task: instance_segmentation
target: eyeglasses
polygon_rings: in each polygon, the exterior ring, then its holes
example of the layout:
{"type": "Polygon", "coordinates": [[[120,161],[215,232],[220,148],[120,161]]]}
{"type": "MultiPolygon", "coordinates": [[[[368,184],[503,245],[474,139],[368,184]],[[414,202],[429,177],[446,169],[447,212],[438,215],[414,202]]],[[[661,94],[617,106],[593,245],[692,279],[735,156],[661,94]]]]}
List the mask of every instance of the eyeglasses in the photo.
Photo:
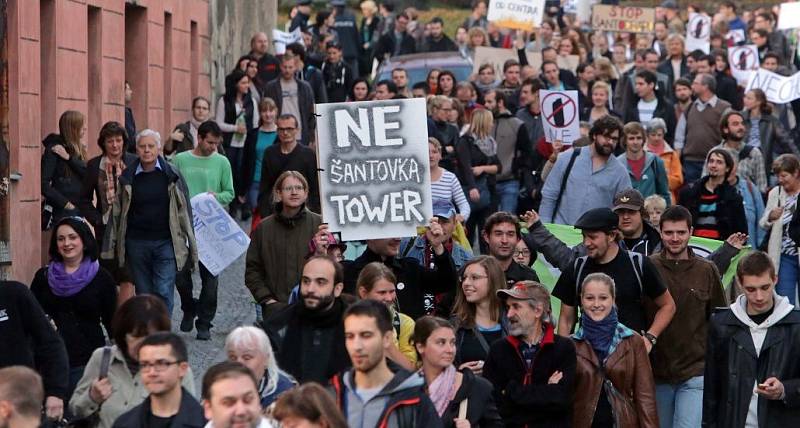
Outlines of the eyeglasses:
{"type": "Polygon", "coordinates": [[[283,128],[279,127],[278,129],[277,127],[277,132],[291,132],[295,130],[297,128],[293,127],[287,127],[283,128]]]}
{"type": "Polygon", "coordinates": [[[157,360],[154,362],[140,362],[140,370],[143,372],[148,370],[152,368],[157,372],[163,372],[169,367],[173,365],[180,364],[180,361],[175,361],[157,360]]]}
{"type": "Polygon", "coordinates": [[[530,250],[516,250],[518,251],[514,251],[513,255],[516,256],[530,256],[531,254],[530,250]]]}
{"type": "Polygon", "coordinates": [[[488,276],[486,275],[482,275],[473,274],[469,275],[463,275],[462,278],[462,282],[469,280],[472,282],[478,281],[479,280],[488,278],[488,276]]]}
{"type": "Polygon", "coordinates": [[[282,192],[284,192],[288,193],[293,191],[297,192],[301,192],[305,190],[305,187],[301,185],[296,185],[292,186],[286,186],[281,188],[282,192]]]}

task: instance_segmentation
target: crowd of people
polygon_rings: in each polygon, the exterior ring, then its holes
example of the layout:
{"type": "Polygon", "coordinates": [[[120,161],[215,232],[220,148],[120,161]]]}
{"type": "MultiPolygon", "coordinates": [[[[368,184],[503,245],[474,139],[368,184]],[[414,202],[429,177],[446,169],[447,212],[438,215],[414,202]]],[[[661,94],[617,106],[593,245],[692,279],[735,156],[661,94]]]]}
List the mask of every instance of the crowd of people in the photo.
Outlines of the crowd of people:
{"type": "MultiPolygon", "coordinates": [[[[392,2],[362,1],[360,25],[344,0],[331,0],[329,8],[314,11],[311,0],[297,0],[286,29],[302,31],[304,42],[289,44],[282,56],[271,55],[268,35],[259,32],[226,78],[225,93],[213,103],[202,95],[192,99],[190,118],[164,137],[152,129],[137,130],[130,108],[123,123],[107,122],[96,137],[101,155],[88,159],[83,113],[64,111],[57,132],[42,141],[42,225],[47,240],[47,262],[29,285],[3,281],[0,295],[0,428],[35,427],[40,423],[107,428],[162,427],[590,427],[800,427],[800,310],[795,308],[800,280],[800,217],[796,208],[800,187],[800,102],[773,105],[761,89],[744,90],[733,78],[726,50],[739,43],[756,44],[762,68],[786,75],[800,68],[796,33],[776,30],[776,10],[723,2],[714,10],[690,4],[689,12],[709,14],[713,22],[709,52],[685,50],[685,19],[674,0],[660,2],[653,34],[595,31],[555,2],[548,1],[544,20],[533,33],[503,29],[486,19],[487,0],[474,0],[471,13],[450,39],[439,17],[422,24],[415,9],[398,10],[392,2]],[[426,98],[433,217],[418,236],[344,242],[322,222],[316,146],[315,103],[400,99],[426,98]],[[251,233],[242,280],[255,304],[256,323],[226,333],[223,361],[206,370],[197,389],[182,333],[196,332],[196,340],[211,340],[220,280],[199,260],[190,199],[207,192],[251,233]],[[394,68],[390,80],[372,81],[372,68],[386,59],[410,53],[455,51],[473,62],[478,45],[514,49],[519,59],[506,60],[498,77],[493,64],[476,64],[477,73],[460,82],[451,70],[431,69],[424,81],[412,82],[408,70],[394,68]],[[547,141],[542,123],[539,90],[578,90],[581,135],[573,141],[547,141]],[[550,224],[573,225],[583,238],[575,247],[561,241],[550,224]],[[542,260],[561,273],[547,286],[532,265],[542,260]],[[698,237],[721,241],[715,251],[704,255],[691,242],[698,237]],[[182,317],[179,327],[171,326],[177,289],[182,317]],[[538,69],[527,62],[528,51],[542,53],[538,69]],[[563,68],[567,56],[578,56],[576,69],[563,68]],[[200,292],[196,299],[192,275],[199,272],[200,292]]],[[[134,95],[126,83],[126,102],[134,95]]]]}

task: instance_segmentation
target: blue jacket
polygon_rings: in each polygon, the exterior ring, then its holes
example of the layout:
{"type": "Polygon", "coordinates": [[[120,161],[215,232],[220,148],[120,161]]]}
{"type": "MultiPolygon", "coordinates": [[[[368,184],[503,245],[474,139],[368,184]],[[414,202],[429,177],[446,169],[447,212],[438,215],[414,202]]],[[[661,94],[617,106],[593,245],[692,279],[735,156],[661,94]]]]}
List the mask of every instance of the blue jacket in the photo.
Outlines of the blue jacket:
{"type": "Polygon", "coordinates": [[[641,179],[636,180],[627,161],[627,153],[620,154],[617,158],[627,169],[633,188],[637,190],[646,198],[654,194],[658,194],[664,198],[668,206],[671,205],[671,195],[669,187],[666,169],[663,160],[658,156],[650,152],[644,152],[645,156],[645,163],[642,172],[641,179]]]}
{"type": "Polygon", "coordinates": [[[756,185],[746,178],[738,177],[736,188],[738,192],[742,197],[745,214],[748,230],[748,244],[753,248],[757,248],[767,235],[767,231],[759,226],[759,220],[762,216],[765,210],[765,206],[759,190],[756,185]]]}
{"type": "MultiPolygon", "coordinates": [[[[418,261],[421,266],[424,264],[424,253],[427,243],[427,242],[424,236],[419,236],[415,238],[403,238],[400,245],[400,254],[404,257],[412,258],[418,261]],[[414,245],[410,248],[408,248],[409,245],[414,245]]],[[[473,258],[472,252],[455,242],[453,242],[452,251],[451,249],[450,254],[456,269],[458,271],[463,267],[466,262],[473,258]]]]}

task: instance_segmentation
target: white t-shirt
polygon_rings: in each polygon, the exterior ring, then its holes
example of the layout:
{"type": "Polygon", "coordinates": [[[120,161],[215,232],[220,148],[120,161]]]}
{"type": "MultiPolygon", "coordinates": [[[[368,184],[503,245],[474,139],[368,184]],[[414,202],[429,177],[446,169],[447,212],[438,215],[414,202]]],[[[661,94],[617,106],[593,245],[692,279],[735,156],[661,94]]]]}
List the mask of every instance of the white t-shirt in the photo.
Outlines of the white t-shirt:
{"type": "Polygon", "coordinates": [[[652,101],[648,102],[643,100],[639,100],[637,107],[639,114],[639,123],[645,124],[652,120],[654,114],[659,100],[655,97],[652,101]]]}

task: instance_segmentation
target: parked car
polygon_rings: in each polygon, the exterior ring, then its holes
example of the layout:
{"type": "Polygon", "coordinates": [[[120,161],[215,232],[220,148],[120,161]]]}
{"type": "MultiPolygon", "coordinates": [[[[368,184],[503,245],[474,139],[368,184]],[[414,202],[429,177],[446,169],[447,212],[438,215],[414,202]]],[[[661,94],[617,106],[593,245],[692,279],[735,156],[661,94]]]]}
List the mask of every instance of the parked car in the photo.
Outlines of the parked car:
{"type": "Polygon", "coordinates": [[[457,81],[467,81],[472,73],[473,67],[471,63],[457,52],[432,52],[430,53],[423,53],[404,55],[389,58],[378,67],[375,75],[374,82],[378,82],[382,80],[391,80],[391,71],[396,68],[403,68],[407,70],[409,78],[409,88],[418,82],[422,82],[426,80],[428,72],[434,68],[450,70],[455,74],[457,81]]]}

